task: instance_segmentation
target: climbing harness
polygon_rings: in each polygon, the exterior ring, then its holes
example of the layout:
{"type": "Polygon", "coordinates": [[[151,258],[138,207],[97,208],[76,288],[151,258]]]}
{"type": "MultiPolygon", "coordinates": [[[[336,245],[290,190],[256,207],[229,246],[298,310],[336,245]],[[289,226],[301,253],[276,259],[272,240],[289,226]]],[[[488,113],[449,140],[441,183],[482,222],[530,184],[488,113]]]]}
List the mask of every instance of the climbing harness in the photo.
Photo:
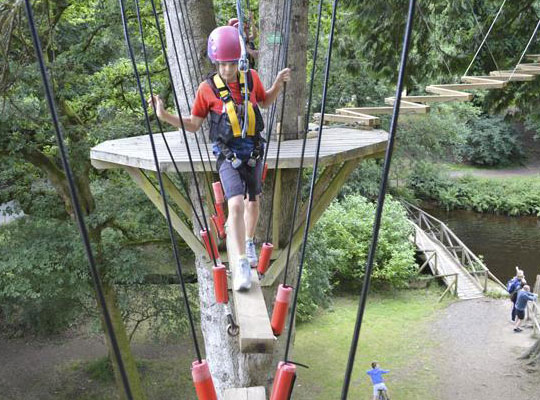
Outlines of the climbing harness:
{"type": "MultiPolygon", "coordinates": [[[[257,178],[255,174],[255,167],[260,159],[263,151],[263,139],[260,133],[264,128],[264,123],[259,108],[250,101],[237,105],[230,90],[218,73],[208,77],[207,81],[217,98],[222,99],[224,112],[218,113],[211,111],[210,118],[210,138],[217,146],[220,152],[217,163],[218,171],[224,161],[230,162],[234,169],[238,170],[245,187],[245,196],[249,196],[249,201],[256,201],[257,178]],[[230,144],[233,140],[241,138],[242,134],[240,126],[244,125],[243,118],[243,108],[248,110],[248,124],[247,135],[253,140],[254,148],[247,160],[242,162],[230,148],[230,144]]],[[[246,75],[239,73],[238,80],[242,95],[247,94],[248,98],[253,86],[253,81],[250,71],[246,75]]]]}
{"type": "Polygon", "coordinates": [[[29,0],[25,0],[25,6],[26,12],[42,80],[44,87],[48,105],[55,131],[63,167],[67,178],[73,209],[78,225],[87,257],[91,274],[96,292],[98,301],[106,327],[106,333],[109,337],[113,351],[113,354],[117,364],[125,394],[128,400],[132,400],[133,396],[127,374],[118,343],[114,328],[104,295],[102,285],[93,254],[88,233],[82,212],[72,170],[70,165],[62,131],[60,125],[59,119],[52,89],[49,82],[48,73],[44,61],[41,43],[37,31],[35,24],[32,6],[29,0]]]}
{"type": "MultiPolygon", "coordinates": [[[[378,241],[389,173],[393,152],[402,94],[405,72],[407,64],[411,34],[413,25],[416,0],[409,0],[407,21],[405,31],[397,84],[395,101],[391,120],[388,140],[378,198],[372,233],[372,238],[369,250],[359,304],[357,316],[347,364],[341,396],[341,400],[347,400],[348,392],[357,349],[358,342],[371,278],[378,241]]],[[[322,114],[320,119],[324,118],[324,114],[322,114]]]]}

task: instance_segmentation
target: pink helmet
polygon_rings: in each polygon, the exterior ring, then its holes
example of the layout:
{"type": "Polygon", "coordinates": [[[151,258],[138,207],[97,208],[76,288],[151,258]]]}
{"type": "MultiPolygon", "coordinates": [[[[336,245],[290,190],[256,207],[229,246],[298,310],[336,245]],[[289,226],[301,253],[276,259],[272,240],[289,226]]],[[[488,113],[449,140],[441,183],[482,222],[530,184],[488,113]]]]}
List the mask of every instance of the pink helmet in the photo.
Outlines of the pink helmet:
{"type": "Polygon", "coordinates": [[[222,26],[213,30],[209,36],[208,41],[207,53],[212,63],[232,61],[238,61],[241,57],[241,53],[240,36],[237,28],[230,26],[222,26]]]}

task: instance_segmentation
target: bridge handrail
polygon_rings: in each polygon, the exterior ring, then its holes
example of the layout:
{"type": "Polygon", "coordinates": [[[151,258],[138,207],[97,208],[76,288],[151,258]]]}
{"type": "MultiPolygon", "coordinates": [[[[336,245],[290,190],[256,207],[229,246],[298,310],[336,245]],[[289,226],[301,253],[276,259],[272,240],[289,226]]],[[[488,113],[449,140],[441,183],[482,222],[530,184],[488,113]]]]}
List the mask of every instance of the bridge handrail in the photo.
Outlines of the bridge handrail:
{"type": "MultiPolygon", "coordinates": [[[[482,270],[480,272],[486,274],[494,281],[506,290],[506,286],[495,276],[491,272],[480,258],[465,245],[457,236],[445,223],[416,206],[404,200],[401,200],[407,210],[411,215],[416,217],[415,212],[418,214],[418,222],[422,219],[427,220],[426,222],[430,223],[430,220],[440,226],[444,233],[451,237],[465,253],[470,262],[471,263],[465,263],[464,260],[459,263],[463,264],[469,264],[467,265],[472,268],[473,272],[476,272],[477,267],[482,270]]],[[[457,246],[447,246],[441,239],[436,239],[440,242],[447,248],[457,246]]],[[[458,256],[453,255],[455,259],[458,256]]],[[[421,226],[418,227],[422,230],[421,226]]],[[[452,241],[448,241],[452,244],[452,241]]],[[[479,279],[475,277],[477,281],[479,279]]]]}
{"type": "MultiPolygon", "coordinates": [[[[463,272],[469,277],[474,284],[478,285],[478,289],[483,289],[482,288],[478,280],[478,278],[474,277],[466,268],[462,268],[463,272]]],[[[409,221],[414,227],[420,230],[422,230],[422,228],[417,224],[413,221],[409,221]]],[[[438,270],[437,266],[435,266],[435,272],[436,276],[441,276],[438,270]]],[[[452,254],[448,252],[450,256],[454,258],[452,254]]],[[[441,243],[446,250],[448,251],[444,246],[445,245],[441,243]]],[[[438,239],[434,239],[437,240],[438,242],[438,239]]]]}

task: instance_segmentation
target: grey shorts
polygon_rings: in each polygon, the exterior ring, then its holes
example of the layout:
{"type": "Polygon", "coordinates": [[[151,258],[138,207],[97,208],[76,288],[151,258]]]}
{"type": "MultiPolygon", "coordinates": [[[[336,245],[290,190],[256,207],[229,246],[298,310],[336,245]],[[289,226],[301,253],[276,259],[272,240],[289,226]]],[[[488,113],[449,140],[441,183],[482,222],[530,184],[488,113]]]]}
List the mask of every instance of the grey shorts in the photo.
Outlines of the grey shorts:
{"type": "MultiPolygon", "coordinates": [[[[232,197],[240,195],[244,196],[246,192],[246,188],[239,171],[233,168],[231,162],[225,161],[221,163],[219,171],[220,178],[226,199],[231,199],[232,197]]],[[[258,195],[262,193],[262,161],[259,160],[254,168],[253,167],[256,180],[255,190],[255,194],[258,195]]]]}

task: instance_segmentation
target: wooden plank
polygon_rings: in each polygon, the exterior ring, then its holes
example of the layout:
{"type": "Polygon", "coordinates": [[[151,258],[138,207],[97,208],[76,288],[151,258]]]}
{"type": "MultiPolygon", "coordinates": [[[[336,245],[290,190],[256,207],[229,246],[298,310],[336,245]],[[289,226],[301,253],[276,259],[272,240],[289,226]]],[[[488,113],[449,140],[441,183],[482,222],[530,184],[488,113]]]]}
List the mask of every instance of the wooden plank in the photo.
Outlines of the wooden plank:
{"type": "MultiPolygon", "coordinates": [[[[251,287],[249,291],[239,291],[233,290],[234,307],[236,318],[236,323],[240,326],[239,337],[240,352],[244,353],[272,353],[276,339],[271,328],[270,322],[257,271],[256,269],[252,269],[251,283],[251,287]]],[[[238,254],[234,251],[230,245],[230,240],[227,240],[227,253],[230,261],[229,268],[232,273],[234,283],[234,277],[238,263],[238,254]]]]}
{"type": "Polygon", "coordinates": [[[227,389],[224,393],[224,400],[266,400],[266,391],[264,387],[260,386],[259,387],[239,388],[227,389]]]}
{"type": "MultiPolygon", "coordinates": [[[[473,96],[472,94],[455,92],[455,94],[441,95],[432,95],[406,96],[402,97],[402,100],[406,101],[424,103],[449,102],[460,101],[468,101],[472,100],[473,96]]],[[[393,105],[395,101],[395,97],[390,97],[385,99],[385,103],[393,105]]]]}
{"type": "Polygon", "coordinates": [[[531,81],[535,79],[534,73],[528,73],[526,74],[522,73],[518,73],[512,74],[512,71],[493,71],[489,73],[492,78],[497,79],[505,80],[509,82],[516,82],[531,81]]]}
{"type": "MultiPolygon", "coordinates": [[[[182,211],[191,221],[193,212],[191,205],[184,195],[180,191],[172,181],[166,174],[162,174],[165,189],[172,200],[179,206],[182,211]]],[[[158,175],[154,171],[154,176],[158,175]]]]}
{"type": "MultiPolygon", "coordinates": [[[[381,106],[377,107],[366,107],[344,108],[335,110],[338,112],[345,110],[354,112],[358,112],[366,114],[375,115],[389,115],[393,113],[393,107],[389,106],[381,106]]],[[[429,106],[421,104],[410,102],[406,102],[402,101],[402,104],[400,108],[400,114],[423,114],[429,112],[429,106]]]]}
{"type": "Polygon", "coordinates": [[[486,80],[482,82],[470,83],[454,84],[432,85],[426,87],[426,92],[432,93],[445,94],[449,94],[447,90],[456,91],[476,90],[491,89],[500,89],[506,87],[506,82],[493,80],[489,81],[486,80]]]}
{"type": "MultiPolygon", "coordinates": [[[[320,161],[322,165],[328,165],[338,158],[342,161],[359,157],[367,157],[385,150],[387,138],[387,133],[378,129],[370,131],[348,128],[324,128],[321,149],[321,156],[320,161]]],[[[125,166],[154,171],[155,167],[148,136],[138,136],[103,142],[91,149],[91,159],[93,164],[100,168],[120,168],[125,166]]],[[[179,170],[183,172],[191,171],[185,145],[181,141],[177,132],[167,132],[165,136],[173,154],[179,170]]],[[[302,144],[302,140],[283,141],[280,157],[279,168],[299,168],[299,156],[302,144]]],[[[155,135],[155,139],[160,168],[164,172],[175,172],[172,162],[168,154],[162,137],[155,135]]],[[[315,159],[316,139],[314,138],[307,141],[305,167],[311,167],[315,159]]],[[[269,168],[274,168],[276,159],[276,146],[270,146],[268,157],[269,168]]],[[[193,157],[195,169],[201,173],[203,163],[198,154],[193,153],[193,157]]]]}
{"type": "MultiPolygon", "coordinates": [[[[203,256],[207,258],[207,254],[203,245],[193,233],[192,231],[169,206],[169,211],[173,227],[192,250],[196,256],[203,256]]],[[[133,180],[143,191],[161,213],[165,216],[165,208],[163,203],[163,199],[160,193],[148,180],[139,169],[128,167],[124,167],[133,180]]],[[[208,258],[208,264],[210,261],[208,258]]]]}
{"type": "MultiPolygon", "coordinates": [[[[366,117],[360,116],[347,115],[333,114],[325,114],[324,121],[325,123],[332,122],[338,122],[351,124],[355,124],[369,126],[373,126],[378,119],[378,118],[370,116],[366,117]]],[[[320,120],[320,113],[315,113],[313,116],[315,120],[320,120]]]]}

